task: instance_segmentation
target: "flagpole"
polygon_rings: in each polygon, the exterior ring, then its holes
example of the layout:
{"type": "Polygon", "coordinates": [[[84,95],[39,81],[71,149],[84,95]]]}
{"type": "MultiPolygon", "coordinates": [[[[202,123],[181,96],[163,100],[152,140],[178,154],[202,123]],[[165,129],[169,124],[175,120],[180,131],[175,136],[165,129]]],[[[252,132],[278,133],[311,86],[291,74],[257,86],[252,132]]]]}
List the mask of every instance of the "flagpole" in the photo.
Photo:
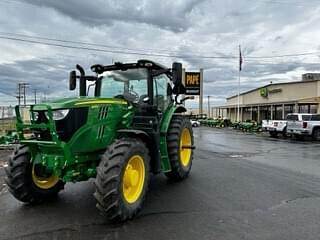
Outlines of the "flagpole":
{"type": "Polygon", "coordinates": [[[240,87],[241,69],[242,60],[241,57],[242,57],[241,54],[241,47],[239,44],[239,61],[238,82],[238,89],[237,104],[237,121],[240,122],[240,87]]]}
{"type": "Polygon", "coordinates": [[[239,69],[238,78],[238,89],[237,104],[237,121],[240,122],[240,72],[241,72],[239,69]]]}

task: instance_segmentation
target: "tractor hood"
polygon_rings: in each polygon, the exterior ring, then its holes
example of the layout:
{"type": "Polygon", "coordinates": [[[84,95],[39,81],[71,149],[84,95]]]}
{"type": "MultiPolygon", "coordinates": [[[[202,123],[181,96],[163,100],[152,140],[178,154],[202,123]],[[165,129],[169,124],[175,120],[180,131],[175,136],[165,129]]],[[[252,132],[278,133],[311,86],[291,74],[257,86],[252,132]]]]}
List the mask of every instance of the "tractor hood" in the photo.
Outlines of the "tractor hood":
{"type": "Polygon", "coordinates": [[[126,100],[113,98],[103,98],[91,97],[93,98],[85,97],[74,97],[72,98],[66,98],[52,101],[34,105],[33,110],[36,111],[44,111],[48,109],[48,106],[52,108],[52,110],[61,109],[65,109],[83,107],[87,106],[103,104],[104,105],[126,105],[128,104],[126,100]]]}

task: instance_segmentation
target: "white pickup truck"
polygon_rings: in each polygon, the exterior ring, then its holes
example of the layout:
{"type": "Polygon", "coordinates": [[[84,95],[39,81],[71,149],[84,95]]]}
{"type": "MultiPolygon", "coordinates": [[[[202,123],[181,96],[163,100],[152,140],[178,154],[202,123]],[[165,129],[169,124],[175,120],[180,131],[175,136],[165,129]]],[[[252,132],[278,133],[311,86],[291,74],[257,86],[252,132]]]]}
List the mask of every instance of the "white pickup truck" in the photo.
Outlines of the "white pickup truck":
{"type": "Polygon", "coordinates": [[[288,121],[287,128],[287,132],[293,135],[297,138],[302,138],[305,136],[312,136],[313,140],[320,141],[320,114],[304,114],[298,113],[296,114],[290,114],[288,121]]]}
{"type": "Polygon", "coordinates": [[[280,133],[281,134],[285,137],[287,136],[287,121],[285,120],[262,120],[262,129],[269,132],[270,136],[275,137],[280,133]]]}

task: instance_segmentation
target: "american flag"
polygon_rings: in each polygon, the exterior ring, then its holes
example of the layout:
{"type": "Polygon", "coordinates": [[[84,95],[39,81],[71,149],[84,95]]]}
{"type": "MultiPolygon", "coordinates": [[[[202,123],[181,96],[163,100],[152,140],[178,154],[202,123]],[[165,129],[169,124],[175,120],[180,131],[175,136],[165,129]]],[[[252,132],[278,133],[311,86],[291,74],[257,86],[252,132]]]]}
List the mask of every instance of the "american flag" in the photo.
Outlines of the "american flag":
{"type": "Polygon", "coordinates": [[[241,46],[239,46],[239,71],[242,71],[242,66],[243,60],[241,50],[241,46]]]}

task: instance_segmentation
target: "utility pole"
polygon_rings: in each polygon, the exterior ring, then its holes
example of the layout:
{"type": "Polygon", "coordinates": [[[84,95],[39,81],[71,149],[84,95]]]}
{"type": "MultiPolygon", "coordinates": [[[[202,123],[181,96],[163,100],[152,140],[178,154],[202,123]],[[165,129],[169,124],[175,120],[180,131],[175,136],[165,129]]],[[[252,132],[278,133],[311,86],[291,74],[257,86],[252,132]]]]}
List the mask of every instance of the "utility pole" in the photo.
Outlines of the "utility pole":
{"type": "Polygon", "coordinates": [[[18,83],[18,95],[16,97],[18,100],[18,104],[20,107],[21,103],[21,98],[23,98],[24,102],[24,107],[26,104],[26,88],[28,88],[30,84],[28,83],[18,83]]]}
{"type": "Polygon", "coordinates": [[[209,95],[207,96],[208,100],[208,117],[210,118],[211,117],[210,112],[210,96],[209,95]]]}
{"type": "Polygon", "coordinates": [[[22,83],[23,94],[24,102],[24,106],[26,106],[26,87],[27,89],[30,84],[26,83],[22,83]]]}
{"type": "Polygon", "coordinates": [[[34,89],[34,104],[38,103],[37,102],[37,89],[34,89]]]}
{"type": "Polygon", "coordinates": [[[202,114],[203,114],[203,70],[201,67],[200,72],[200,89],[199,104],[199,113],[202,114]]]}
{"type": "Polygon", "coordinates": [[[18,99],[18,104],[20,107],[21,103],[21,97],[22,99],[21,92],[21,83],[18,83],[17,90],[17,94],[19,94],[15,97],[18,99]]]}

